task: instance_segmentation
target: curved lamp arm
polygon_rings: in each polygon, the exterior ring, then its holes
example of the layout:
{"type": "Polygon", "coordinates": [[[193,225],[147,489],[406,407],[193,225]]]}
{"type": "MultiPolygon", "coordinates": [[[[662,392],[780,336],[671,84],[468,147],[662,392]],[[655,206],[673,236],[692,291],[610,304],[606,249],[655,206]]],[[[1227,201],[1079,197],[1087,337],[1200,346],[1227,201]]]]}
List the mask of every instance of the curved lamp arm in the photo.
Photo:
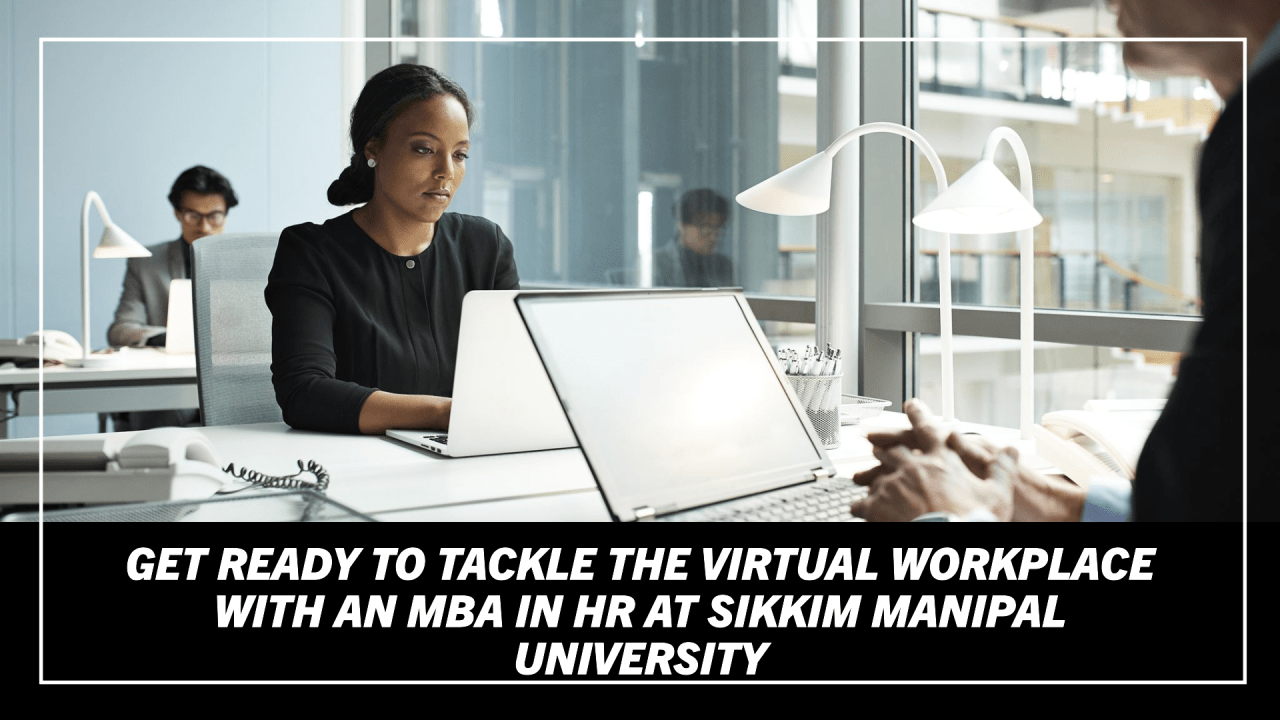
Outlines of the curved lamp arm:
{"type": "MultiPolygon", "coordinates": [[[[952,338],[952,309],[950,243],[950,233],[939,232],[938,276],[939,280],[941,359],[941,379],[943,399],[942,413],[945,422],[951,422],[955,420],[954,401],[954,384],[952,338]]],[[[896,123],[875,122],[866,124],[842,134],[822,152],[830,158],[851,141],[864,135],[881,132],[893,134],[909,139],[916,144],[929,162],[936,178],[939,196],[948,189],[948,182],[939,157],[923,135],[912,129],[896,123]]],[[[989,139],[988,144],[990,148],[993,141],[989,139]]]]}
{"type": "Polygon", "coordinates": [[[81,265],[82,297],[82,356],[78,359],[68,359],[66,364],[77,367],[106,367],[116,364],[122,356],[118,354],[91,356],[90,333],[89,248],[89,207],[95,205],[104,224],[102,238],[92,253],[94,257],[107,258],[127,258],[151,256],[150,252],[118,226],[112,222],[103,202],[97,192],[89,191],[85,196],[81,213],[81,247],[82,261],[81,265]]]}
{"type": "Polygon", "coordinates": [[[90,311],[89,288],[89,210],[91,204],[96,205],[100,216],[104,223],[108,226],[112,224],[107,211],[99,195],[94,191],[89,191],[84,200],[81,213],[82,275],[82,360],[87,361],[90,351],[90,311]]]}
{"type": "MultiPolygon", "coordinates": [[[[1031,427],[1034,422],[1034,357],[1033,353],[1034,327],[1034,251],[1032,229],[1018,230],[1018,238],[1020,253],[1020,422],[1021,438],[1025,441],[1031,440],[1031,427]]],[[[993,161],[997,149],[1001,141],[1007,142],[1015,154],[1019,173],[1020,190],[1029,205],[1033,205],[1032,172],[1028,154],[1025,145],[1017,133],[1007,127],[998,127],[990,133],[983,150],[982,160],[993,161]]]]}

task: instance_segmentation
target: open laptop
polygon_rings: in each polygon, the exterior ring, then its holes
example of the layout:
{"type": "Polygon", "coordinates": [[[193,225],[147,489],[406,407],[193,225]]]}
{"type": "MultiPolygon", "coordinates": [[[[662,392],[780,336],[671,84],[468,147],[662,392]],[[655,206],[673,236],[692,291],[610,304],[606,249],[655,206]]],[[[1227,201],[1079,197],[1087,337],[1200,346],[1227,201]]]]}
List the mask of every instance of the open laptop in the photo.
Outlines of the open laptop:
{"type": "Polygon", "coordinates": [[[593,294],[524,292],[515,302],[614,520],[849,520],[848,504],[863,491],[846,479],[835,479],[835,468],[784,375],[779,371],[771,348],[740,290],[704,290],[679,292],[593,294]]]}
{"type": "Polygon", "coordinates": [[[573,447],[577,444],[513,301],[519,291],[473,291],[464,296],[449,431],[390,429],[386,434],[395,439],[451,457],[460,457],[573,447]]]}

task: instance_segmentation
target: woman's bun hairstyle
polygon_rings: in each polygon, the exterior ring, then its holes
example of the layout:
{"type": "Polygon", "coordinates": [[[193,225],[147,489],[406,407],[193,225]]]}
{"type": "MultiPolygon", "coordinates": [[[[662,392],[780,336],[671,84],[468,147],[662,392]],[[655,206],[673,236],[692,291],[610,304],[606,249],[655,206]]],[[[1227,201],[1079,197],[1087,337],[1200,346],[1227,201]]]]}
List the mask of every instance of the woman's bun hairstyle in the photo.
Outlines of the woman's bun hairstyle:
{"type": "Polygon", "coordinates": [[[341,206],[365,203],[371,199],[373,194],[373,169],[366,167],[362,169],[354,158],[350,165],[342,170],[338,178],[330,184],[327,193],[327,199],[332,205],[341,206]]]}
{"type": "Polygon", "coordinates": [[[381,71],[367,81],[351,113],[350,133],[353,153],[349,164],[329,187],[327,195],[329,203],[339,206],[365,203],[373,198],[375,169],[368,166],[364,151],[371,139],[378,145],[384,141],[387,126],[412,102],[429,99],[439,94],[450,94],[464,107],[469,128],[474,120],[473,109],[465,93],[460,86],[431,67],[413,64],[399,64],[381,71]]]}

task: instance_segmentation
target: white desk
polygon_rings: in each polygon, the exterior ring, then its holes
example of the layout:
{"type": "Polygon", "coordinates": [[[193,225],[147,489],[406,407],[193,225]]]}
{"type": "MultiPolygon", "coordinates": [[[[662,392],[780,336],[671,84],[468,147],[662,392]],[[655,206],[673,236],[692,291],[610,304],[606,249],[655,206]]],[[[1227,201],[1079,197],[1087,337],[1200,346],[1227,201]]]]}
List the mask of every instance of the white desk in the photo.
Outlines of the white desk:
{"type": "Polygon", "coordinates": [[[446,458],[382,436],[344,435],[293,430],[283,423],[200,428],[217,451],[221,465],[232,463],[272,475],[286,475],[297,471],[296,460],[315,460],[331,475],[327,497],[383,521],[507,519],[528,500],[539,516],[531,517],[532,511],[518,510],[519,518],[544,520],[609,519],[585,460],[578,449],[572,449],[464,458],[446,458]]]}
{"type": "MultiPolygon", "coordinates": [[[[315,460],[330,474],[329,498],[382,521],[609,521],[609,515],[581,452],[573,449],[455,459],[443,457],[387,438],[297,431],[280,422],[260,424],[201,428],[218,453],[221,466],[232,463],[271,475],[287,475],[296,471],[296,460],[315,460]]],[[[842,477],[875,465],[865,432],[908,427],[904,414],[884,413],[859,425],[842,427],[842,446],[828,452],[842,477]]],[[[1011,442],[1017,438],[1017,430],[973,426],[994,442],[1011,442]]]]}
{"type": "MultiPolygon", "coordinates": [[[[154,348],[130,348],[126,359],[117,366],[109,368],[74,368],[60,365],[44,368],[44,414],[96,413],[199,408],[194,355],[170,355],[154,348]]],[[[39,369],[10,369],[0,371],[0,408],[7,413],[11,396],[19,416],[36,416],[39,412],[39,369]]],[[[0,440],[8,436],[7,423],[0,423],[0,440]]]]}

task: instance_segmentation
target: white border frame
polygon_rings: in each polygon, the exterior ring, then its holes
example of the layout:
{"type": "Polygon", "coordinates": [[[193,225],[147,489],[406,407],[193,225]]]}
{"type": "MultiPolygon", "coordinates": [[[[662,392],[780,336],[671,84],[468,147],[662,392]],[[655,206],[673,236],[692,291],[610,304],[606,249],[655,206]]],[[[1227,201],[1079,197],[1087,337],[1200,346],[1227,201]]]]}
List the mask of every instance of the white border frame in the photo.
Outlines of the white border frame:
{"type": "MultiPolygon", "coordinates": [[[[315,37],[41,37],[38,61],[38,180],[37,221],[39,250],[37,257],[40,294],[37,317],[42,328],[45,320],[45,42],[363,42],[545,42],[635,42],[635,37],[543,38],[503,37],[493,38],[315,37]]],[[[351,680],[332,682],[287,682],[278,679],[244,683],[227,680],[150,680],[75,682],[45,679],[45,496],[44,469],[45,463],[44,362],[36,375],[39,399],[37,453],[40,468],[38,560],[40,564],[38,628],[40,669],[40,684],[467,684],[596,684],[618,682],[613,680],[465,680],[456,683],[443,680],[412,680],[408,682],[384,682],[380,680],[351,680]]],[[[866,680],[709,680],[693,684],[1121,684],[1248,684],[1248,523],[1242,523],[1244,595],[1243,620],[1243,680],[1145,680],[1106,680],[1102,683],[1079,680],[899,680],[876,682],[866,680]]],[[[1248,239],[1244,236],[1244,398],[1243,439],[1245,452],[1244,507],[1248,508],[1248,239]]],[[[1241,86],[1244,117],[1244,229],[1248,232],[1248,93],[1246,76],[1241,86]]],[[[971,42],[983,38],[818,38],[819,42],[971,42]]],[[[666,37],[651,39],[658,42],[773,42],[814,39],[810,38],[735,38],[666,37]]],[[[1241,43],[1243,63],[1248,69],[1248,39],[1241,37],[1183,38],[1139,38],[1144,41],[1216,42],[1229,41],[1241,43]]],[[[1125,42],[1127,38],[1073,38],[1073,42],[1125,42]]],[[[1002,42],[1031,41],[1044,42],[1042,38],[991,38],[1002,42]]],[[[687,684],[686,680],[645,680],[657,684],[687,684]]]]}

